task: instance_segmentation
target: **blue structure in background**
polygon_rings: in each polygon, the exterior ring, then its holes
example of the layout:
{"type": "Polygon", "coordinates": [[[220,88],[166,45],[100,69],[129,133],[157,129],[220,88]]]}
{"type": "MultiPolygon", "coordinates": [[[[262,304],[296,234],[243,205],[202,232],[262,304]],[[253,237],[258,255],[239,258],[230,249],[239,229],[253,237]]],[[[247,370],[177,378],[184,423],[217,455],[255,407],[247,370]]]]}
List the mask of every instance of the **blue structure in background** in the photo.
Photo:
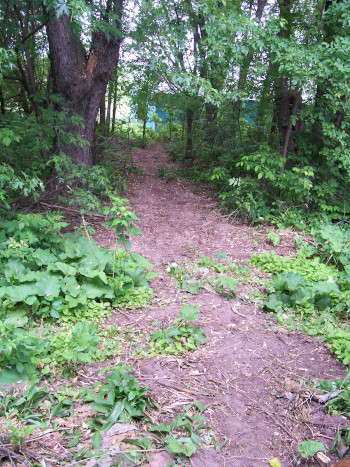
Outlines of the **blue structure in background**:
{"type": "Polygon", "coordinates": [[[242,102],[241,109],[241,116],[249,123],[253,123],[256,121],[257,115],[257,107],[258,105],[257,101],[253,100],[247,100],[242,102]]]}
{"type": "MultiPolygon", "coordinates": [[[[179,123],[187,120],[183,110],[178,109],[174,111],[172,118],[169,118],[169,113],[160,105],[148,105],[146,128],[150,128],[155,131],[169,123],[179,123]],[[156,115],[158,121],[154,123],[154,115],[156,115]]],[[[241,113],[240,111],[241,118],[245,119],[249,123],[254,123],[256,120],[258,112],[257,113],[258,102],[252,99],[242,101],[241,106],[241,113]]],[[[137,123],[143,124],[143,121],[137,118],[137,110],[135,105],[131,105],[131,114],[134,122],[137,123]]]]}

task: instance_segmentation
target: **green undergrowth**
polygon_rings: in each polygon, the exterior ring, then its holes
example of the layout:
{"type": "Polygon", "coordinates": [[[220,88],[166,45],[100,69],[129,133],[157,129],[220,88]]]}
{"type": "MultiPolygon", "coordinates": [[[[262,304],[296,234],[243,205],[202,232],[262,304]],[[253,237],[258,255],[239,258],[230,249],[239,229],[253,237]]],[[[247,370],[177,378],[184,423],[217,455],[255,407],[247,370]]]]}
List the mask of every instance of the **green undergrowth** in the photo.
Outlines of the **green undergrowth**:
{"type": "Polygon", "coordinates": [[[264,307],[268,312],[275,313],[279,322],[286,325],[293,330],[300,330],[312,336],[316,336],[327,343],[331,351],[346,365],[350,365],[350,328],[349,324],[350,298],[349,231],[336,226],[321,226],[318,230],[313,232],[314,236],[312,241],[308,240],[298,241],[300,248],[295,258],[277,256],[274,252],[253,256],[252,264],[260,269],[274,275],[272,279],[266,286],[268,297],[264,302],[264,307]]]}
{"type": "Polygon", "coordinates": [[[227,298],[235,298],[237,291],[237,283],[247,281],[250,273],[249,268],[237,261],[231,261],[225,253],[221,252],[214,255],[216,259],[206,256],[200,258],[197,262],[180,265],[173,261],[167,271],[171,277],[176,281],[176,285],[180,290],[196,296],[202,290],[209,290],[227,298]]]}
{"type": "Polygon", "coordinates": [[[332,394],[332,396],[326,403],[326,412],[332,415],[342,415],[350,419],[350,372],[349,370],[343,379],[329,380],[325,380],[319,383],[317,387],[325,394],[332,394]]]}
{"type": "MultiPolygon", "coordinates": [[[[184,407],[182,412],[178,413],[167,410],[165,415],[155,414],[154,409],[160,409],[148,394],[149,388],[142,386],[133,373],[133,369],[127,365],[120,363],[112,368],[102,369],[98,381],[81,387],[62,385],[54,390],[46,386],[40,386],[30,383],[19,393],[15,387],[10,387],[4,391],[1,418],[3,430],[0,434],[0,441],[4,444],[21,460],[26,456],[26,461],[33,461],[38,457],[29,450],[23,450],[24,444],[35,440],[39,433],[60,429],[61,437],[60,443],[65,448],[65,458],[60,460],[60,465],[69,465],[76,461],[84,462],[95,457],[100,462],[113,456],[113,443],[103,444],[103,439],[110,439],[109,430],[117,423],[121,425],[128,423],[139,436],[131,438],[125,437],[122,441],[122,458],[139,465],[146,461],[152,463],[152,450],[164,449],[174,458],[174,465],[188,465],[191,457],[203,446],[213,444],[219,450],[218,440],[212,429],[206,422],[204,414],[207,408],[197,401],[190,405],[184,407]],[[74,420],[79,415],[79,411],[85,412],[84,429],[74,420]]],[[[47,461],[53,456],[50,451],[45,454],[47,461]]],[[[117,464],[122,459],[118,457],[117,464]]]]}
{"type": "Polygon", "coordinates": [[[156,355],[168,355],[170,354],[177,355],[198,349],[207,342],[207,338],[202,328],[198,326],[191,326],[190,323],[198,319],[199,313],[199,306],[195,306],[184,305],[179,312],[179,318],[174,321],[173,325],[167,328],[161,327],[159,322],[152,323],[160,328],[147,337],[144,344],[140,343],[138,348],[133,354],[153,359],[156,355]]]}
{"type": "MultiPolygon", "coordinates": [[[[113,307],[143,307],[149,303],[152,294],[144,271],[152,266],[145,258],[135,253],[130,253],[118,245],[113,249],[100,248],[91,237],[60,232],[67,225],[57,213],[47,215],[23,214],[6,219],[0,226],[0,365],[0,385],[27,378],[37,378],[45,363],[45,374],[51,362],[65,364],[90,362],[98,357],[100,350],[99,323],[110,317],[113,307]],[[71,331],[58,331],[68,327],[71,331]]],[[[120,236],[125,244],[126,239],[119,231],[120,236]]]]}

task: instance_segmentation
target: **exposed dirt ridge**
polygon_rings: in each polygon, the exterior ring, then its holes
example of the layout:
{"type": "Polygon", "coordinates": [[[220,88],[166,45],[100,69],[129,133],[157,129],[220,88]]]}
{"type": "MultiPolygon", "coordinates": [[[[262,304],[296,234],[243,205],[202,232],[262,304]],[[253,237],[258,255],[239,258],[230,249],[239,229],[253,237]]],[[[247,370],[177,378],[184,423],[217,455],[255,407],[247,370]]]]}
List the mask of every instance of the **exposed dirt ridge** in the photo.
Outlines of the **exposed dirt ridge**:
{"type": "MultiPolygon", "coordinates": [[[[227,438],[227,445],[218,453],[211,447],[203,449],[193,457],[193,465],[199,467],[229,466],[233,467],[268,466],[271,458],[278,457],[284,467],[298,465],[293,457],[301,440],[314,438],[329,445],[339,423],[347,424],[343,417],[327,417],[320,406],[299,394],[302,390],[299,381],[315,377],[324,379],[344,376],[344,368],[331,357],[326,346],[305,335],[276,331],[275,323],[248,301],[244,286],[238,285],[237,301],[230,300],[206,290],[194,295],[180,292],[170,280],[166,270],[173,261],[181,263],[223,251],[232,259],[247,260],[254,253],[270,250],[271,246],[265,243],[264,231],[253,230],[246,226],[232,223],[219,213],[214,202],[203,192],[196,191],[189,182],[182,180],[163,180],[158,177],[159,168],[174,167],[167,158],[163,147],[159,145],[146,149],[137,149],[133,154],[134,163],[142,172],[129,183],[128,199],[141,221],[139,226],[144,234],[133,240],[133,250],[148,258],[161,275],[152,281],[152,287],[157,290],[157,295],[163,302],[150,308],[147,313],[130,314],[130,320],[146,328],[155,319],[168,323],[178,316],[178,312],[183,304],[200,304],[199,323],[208,335],[208,344],[201,350],[179,357],[161,357],[150,360],[139,361],[139,375],[151,388],[152,395],[166,405],[181,405],[197,400],[211,405],[206,414],[215,432],[222,439],[227,438]],[[178,388],[188,388],[199,395],[194,395],[158,385],[159,379],[178,388]]],[[[282,254],[292,251],[293,243],[290,237],[284,236],[276,252],[282,254]]],[[[151,465],[164,467],[169,459],[164,454],[159,454],[151,465]]]]}

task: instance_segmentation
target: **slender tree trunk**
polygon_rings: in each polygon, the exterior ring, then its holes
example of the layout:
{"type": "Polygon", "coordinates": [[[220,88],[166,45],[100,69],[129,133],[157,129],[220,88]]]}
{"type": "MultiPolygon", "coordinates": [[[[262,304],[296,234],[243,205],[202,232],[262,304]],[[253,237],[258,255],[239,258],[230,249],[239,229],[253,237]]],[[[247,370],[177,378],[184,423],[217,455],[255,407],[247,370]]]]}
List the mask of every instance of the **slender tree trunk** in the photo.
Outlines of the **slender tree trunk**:
{"type": "MultiPolygon", "coordinates": [[[[238,93],[242,93],[246,86],[247,79],[251,63],[254,57],[254,50],[250,47],[249,51],[243,60],[239,75],[237,86],[238,93]]],[[[240,117],[242,101],[243,100],[239,99],[234,103],[234,115],[233,117],[234,121],[233,132],[233,136],[235,137],[240,117]]],[[[256,17],[260,23],[263,13],[264,9],[267,3],[267,0],[258,0],[257,3],[256,17]]]]}
{"type": "Polygon", "coordinates": [[[101,100],[100,109],[100,120],[99,122],[101,126],[105,126],[106,122],[106,110],[105,93],[104,93],[101,100]]]}
{"type": "Polygon", "coordinates": [[[146,131],[147,119],[144,119],[143,122],[143,126],[142,143],[142,147],[145,148],[146,148],[146,131]]]}
{"type": "Polygon", "coordinates": [[[210,146],[213,148],[215,140],[215,136],[217,131],[217,107],[211,103],[207,103],[205,106],[205,115],[206,135],[206,139],[210,146]]]}
{"type": "Polygon", "coordinates": [[[35,59],[29,52],[27,43],[25,43],[25,64],[23,67],[18,49],[17,50],[17,61],[18,71],[17,75],[30,101],[37,121],[40,127],[41,151],[42,156],[45,162],[48,162],[49,158],[48,152],[46,148],[46,140],[45,127],[42,108],[38,98],[39,94],[37,84],[35,78],[35,59]]]}
{"type": "MultiPolygon", "coordinates": [[[[107,85],[112,73],[118,62],[121,39],[119,34],[117,38],[111,34],[107,36],[102,32],[97,30],[92,33],[90,52],[87,58],[85,49],[80,39],[71,27],[69,18],[64,14],[58,18],[54,16],[50,17],[47,27],[47,32],[50,50],[50,57],[55,79],[55,87],[63,101],[59,108],[67,113],[66,135],[73,135],[76,139],[76,144],[71,143],[71,138],[59,136],[55,150],[58,153],[65,152],[74,162],[90,166],[94,163],[93,147],[96,125],[96,120],[101,102],[106,90],[107,85]],[[80,119],[81,123],[76,120],[80,119]]],[[[113,13],[121,17],[123,0],[114,0],[106,4],[113,7],[113,13]]],[[[120,21],[116,21],[116,27],[120,28],[120,21]]]]}
{"type": "MultiPolygon", "coordinates": [[[[289,116],[289,120],[287,129],[285,134],[285,138],[283,144],[282,159],[283,157],[283,165],[282,170],[286,169],[285,168],[286,161],[291,138],[293,124],[291,119],[289,116]]],[[[295,98],[295,100],[292,111],[292,116],[295,116],[297,113],[300,101],[301,101],[301,97],[302,91],[300,90],[297,94],[295,98]]]]}
{"type": "MultiPolygon", "coordinates": [[[[283,76],[278,76],[275,80],[274,86],[275,104],[275,110],[273,118],[273,122],[277,128],[279,136],[280,150],[284,160],[288,154],[284,151],[289,149],[288,148],[290,137],[289,132],[290,134],[289,128],[291,128],[291,113],[292,111],[291,104],[293,97],[293,92],[289,87],[289,81],[287,77],[283,76]],[[287,148],[286,145],[286,140],[287,142],[287,148]]],[[[278,36],[286,39],[290,39],[292,28],[292,15],[291,11],[293,2],[295,0],[278,0],[280,11],[280,18],[286,21],[286,27],[278,32],[278,36]]],[[[283,165],[285,165],[285,159],[284,161],[283,165]]]]}
{"type": "Polygon", "coordinates": [[[110,129],[111,112],[112,98],[113,90],[111,84],[108,89],[108,97],[107,106],[106,125],[109,133],[110,129]]]}
{"type": "Polygon", "coordinates": [[[6,114],[5,101],[2,90],[1,86],[0,88],[0,100],[1,114],[4,115],[6,114]]]}
{"type": "Polygon", "coordinates": [[[112,133],[114,133],[115,129],[116,112],[117,108],[117,88],[115,88],[113,94],[113,104],[112,121],[112,133]]]}
{"type": "Polygon", "coordinates": [[[287,78],[281,77],[279,83],[275,87],[275,119],[279,135],[280,143],[281,148],[283,148],[290,119],[290,93],[287,78]]]}
{"type": "Polygon", "coordinates": [[[188,164],[192,164],[193,162],[193,119],[194,113],[192,109],[188,108],[187,111],[187,129],[186,144],[185,159],[188,164]]]}
{"type": "Polygon", "coordinates": [[[258,142],[264,139],[266,130],[266,117],[269,113],[273,100],[273,96],[271,92],[271,88],[273,79],[273,66],[270,62],[263,85],[261,94],[257,110],[257,138],[258,142]]]}

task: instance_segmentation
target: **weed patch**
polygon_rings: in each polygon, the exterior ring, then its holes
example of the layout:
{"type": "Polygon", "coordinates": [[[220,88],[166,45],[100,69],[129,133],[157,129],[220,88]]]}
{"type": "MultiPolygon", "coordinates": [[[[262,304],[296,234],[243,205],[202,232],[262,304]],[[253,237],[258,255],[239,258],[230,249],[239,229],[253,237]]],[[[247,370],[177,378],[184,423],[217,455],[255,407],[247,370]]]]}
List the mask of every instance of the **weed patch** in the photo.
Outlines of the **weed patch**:
{"type": "Polygon", "coordinates": [[[179,319],[175,320],[173,325],[168,328],[162,328],[152,333],[145,345],[135,351],[135,354],[149,358],[152,358],[158,355],[181,354],[185,353],[189,351],[195,350],[207,342],[207,338],[202,328],[198,326],[192,326],[188,323],[195,321],[199,315],[199,307],[184,305],[179,312],[179,319]]]}
{"type": "Polygon", "coordinates": [[[273,252],[253,256],[252,264],[269,273],[274,274],[273,278],[267,285],[268,298],[264,304],[266,310],[277,314],[278,321],[293,330],[299,329],[328,343],[330,350],[346,365],[350,364],[350,329],[348,323],[350,308],[350,270],[347,263],[349,258],[347,251],[348,239],[348,233],[336,227],[320,228],[314,242],[298,242],[303,248],[297,252],[296,259],[278,256],[273,252]],[[325,243],[318,245],[321,238],[325,243]]]}
{"type": "Polygon", "coordinates": [[[221,252],[217,254],[219,262],[212,258],[205,256],[196,263],[180,266],[177,263],[173,262],[167,270],[171,278],[175,279],[178,288],[193,295],[197,295],[201,289],[207,289],[228,298],[235,298],[237,290],[237,279],[241,282],[245,282],[249,276],[250,272],[248,268],[234,261],[230,261],[225,253],[221,252]]]}

